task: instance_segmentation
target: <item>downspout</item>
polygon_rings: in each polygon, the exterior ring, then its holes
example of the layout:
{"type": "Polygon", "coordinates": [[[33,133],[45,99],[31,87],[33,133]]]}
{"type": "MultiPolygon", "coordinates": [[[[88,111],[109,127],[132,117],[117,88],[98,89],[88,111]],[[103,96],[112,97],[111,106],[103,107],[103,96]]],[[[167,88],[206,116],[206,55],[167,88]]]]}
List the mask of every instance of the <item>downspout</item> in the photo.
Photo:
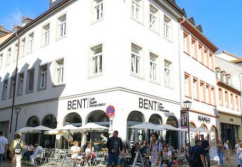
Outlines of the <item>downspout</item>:
{"type": "Polygon", "coordinates": [[[17,29],[15,33],[15,34],[18,40],[18,48],[16,61],[16,65],[14,75],[15,73],[14,84],[15,82],[13,89],[13,97],[11,111],[10,130],[10,135],[12,131],[12,129],[13,115],[15,104],[15,95],[17,84],[16,85],[17,77],[18,67],[18,63],[20,48],[20,37],[19,37],[17,32],[19,31],[17,29]]]}
{"type": "MultiPolygon", "coordinates": [[[[241,104],[242,106],[242,101],[241,97],[242,95],[241,82],[241,77],[242,73],[239,74],[240,88],[240,107],[239,105],[240,111],[240,117],[241,115],[242,111],[241,104]]],[[[242,126],[242,118],[241,120],[241,124],[242,126]]],[[[241,135],[238,137],[241,137],[242,134],[238,134],[241,135]]],[[[242,129],[242,127],[241,125],[240,128],[241,129],[242,129]]],[[[240,130],[240,131],[241,131],[241,130],[240,130]]]]}
{"type": "MultiPolygon", "coordinates": [[[[184,16],[182,22],[179,23],[178,32],[178,53],[179,59],[178,57],[179,61],[179,82],[180,98],[180,106],[181,110],[183,107],[183,103],[182,88],[182,83],[181,78],[182,74],[181,65],[181,55],[182,57],[181,50],[181,43],[180,34],[181,36],[180,32],[182,29],[181,27],[182,23],[186,21],[186,19],[184,16]]],[[[179,144],[180,146],[183,145],[184,141],[183,140],[185,139],[186,141],[186,134],[185,136],[184,134],[185,138],[183,138],[182,132],[179,132],[180,136],[179,138],[182,139],[179,144]]],[[[184,133],[186,133],[185,131],[184,133]]]]}

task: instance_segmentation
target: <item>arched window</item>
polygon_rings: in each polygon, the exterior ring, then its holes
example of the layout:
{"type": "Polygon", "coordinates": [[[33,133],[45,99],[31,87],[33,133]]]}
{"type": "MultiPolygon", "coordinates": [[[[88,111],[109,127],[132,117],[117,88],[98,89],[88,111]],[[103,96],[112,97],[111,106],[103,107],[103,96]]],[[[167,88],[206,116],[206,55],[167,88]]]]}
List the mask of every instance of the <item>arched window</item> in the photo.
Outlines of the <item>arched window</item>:
{"type": "Polygon", "coordinates": [[[70,124],[78,127],[82,125],[82,120],[80,115],[76,113],[71,113],[67,115],[66,115],[64,119],[64,125],[66,125],[70,124]]]}

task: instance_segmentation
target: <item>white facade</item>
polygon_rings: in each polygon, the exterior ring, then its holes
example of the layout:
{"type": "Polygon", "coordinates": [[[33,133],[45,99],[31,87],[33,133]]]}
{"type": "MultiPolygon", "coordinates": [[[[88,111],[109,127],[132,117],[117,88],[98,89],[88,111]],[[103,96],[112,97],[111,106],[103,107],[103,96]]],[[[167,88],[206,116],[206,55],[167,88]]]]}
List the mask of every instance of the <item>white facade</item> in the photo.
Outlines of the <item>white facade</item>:
{"type": "MultiPolygon", "coordinates": [[[[179,56],[180,52],[179,47],[179,27],[178,18],[181,17],[175,10],[170,11],[166,10],[162,4],[169,8],[169,5],[164,2],[159,3],[145,0],[140,1],[140,12],[136,16],[132,11],[133,1],[117,1],[105,0],[100,4],[90,0],[86,1],[77,0],[79,1],[69,1],[64,5],[33,24],[19,33],[20,39],[20,49],[18,69],[19,74],[24,73],[24,80],[23,93],[16,96],[15,106],[22,108],[19,119],[18,129],[27,125],[28,118],[32,116],[37,116],[41,122],[44,116],[48,113],[57,117],[57,126],[63,126],[63,120],[68,113],[76,112],[82,117],[82,123],[86,123],[88,119],[88,115],[93,111],[98,110],[105,112],[107,105],[113,105],[116,109],[113,128],[119,130],[122,138],[127,141],[127,120],[128,114],[132,111],[140,111],[144,116],[144,121],[148,122],[151,115],[156,113],[161,116],[163,125],[170,116],[174,117],[178,125],[179,123],[180,112],[179,63],[179,56]],[[106,104],[105,106],[73,111],[67,111],[67,101],[85,97],[94,98],[101,102],[106,104]],[[139,97],[157,101],[163,104],[165,112],[161,111],[144,110],[138,107],[139,97]],[[33,91],[27,91],[27,86],[29,90],[29,76],[28,71],[34,68],[34,86],[33,91]],[[154,15],[151,27],[150,12],[151,7],[156,9],[154,15]],[[150,68],[151,59],[156,68],[150,68]],[[139,56],[139,61],[131,57],[134,55],[139,56]],[[60,75],[63,71],[64,77],[63,84],[60,75]],[[166,115],[168,111],[171,115],[166,115]],[[153,69],[152,73],[149,69],[153,69]],[[26,112],[26,116],[22,115],[26,112]],[[122,120],[126,122],[118,122],[122,120]],[[166,30],[164,34],[164,27],[166,30]]],[[[0,95],[4,96],[4,81],[8,80],[7,95],[0,103],[1,108],[0,113],[2,121],[10,120],[12,98],[9,98],[11,89],[11,80],[16,64],[16,58],[14,58],[17,40],[15,38],[6,43],[3,43],[0,47],[0,55],[3,54],[2,68],[0,72],[1,81],[0,86],[0,95]],[[11,52],[9,65],[6,65],[8,52],[11,47],[11,52]]],[[[17,86],[21,77],[17,75],[17,86]]],[[[10,140],[13,136],[13,131],[9,136],[10,140]]],[[[18,85],[16,91],[16,95],[18,92],[18,85]]]]}

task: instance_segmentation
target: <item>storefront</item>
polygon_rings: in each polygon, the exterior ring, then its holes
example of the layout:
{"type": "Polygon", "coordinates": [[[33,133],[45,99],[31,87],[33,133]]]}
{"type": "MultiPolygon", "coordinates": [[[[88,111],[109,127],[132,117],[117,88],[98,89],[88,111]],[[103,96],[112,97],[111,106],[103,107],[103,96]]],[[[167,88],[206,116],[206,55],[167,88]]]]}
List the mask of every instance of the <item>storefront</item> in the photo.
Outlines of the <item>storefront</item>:
{"type": "Polygon", "coordinates": [[[226,140],[229,140],[233,148],[235,147],[236,141],[238,138],[239,140],[241,136],[240,132],[241,124],[241,117],[233,115],[231,115],[219,112],[220,129],[221,131],[221,138],[223,142],[226,142],[226,140]]]}
{"type": "MultiPolygon", "coordinates": [[[[135,142],[141,142],[149,138],[148,134],[152,132],[152,131],[139,130],[130,128],[131,126],[139,124],[145,122],[150,122],[156,124],[169,124],[175,127],[179,127],[180,107],[179,102],[172,102],[172,103],[165,101],[156,97],[147,97],[140,95],[130,93],[121,91],[116,91],[112,92],[100,94],[96,94],[88,96],[76,97],[68,99],[60,99],[59,103],[58,120],[58,127],[62,126],[65,124],[72,124],[76,126],[80,126],[85,124],[91,122],[104,126],[109,127],[109,134],[104,132],[98,132],[85,134],[86,135],[76,140],[82,141],[82,144],[88,141],[93,141],[95,146],[96,142],[97,143],[101,142],[101,133],[103,133],[107,137],[112,134],[113,130],[119,130],[119,135],[122,139],[127,145],[129,148],[135,142]],[[109,118],[106,114],[106,108],[110,105],[114,106],[115,110],[115,114],[113,118],[109,118]]],[[[178,136],[178,132],[169,132],[171,131],[164,132],[160,131],[156,133],[158,133],[161,140],[172,144],[177,149],[179,144],[178,136]]],[[[77,139],[74,136],[73,140],[77,139]]]]}

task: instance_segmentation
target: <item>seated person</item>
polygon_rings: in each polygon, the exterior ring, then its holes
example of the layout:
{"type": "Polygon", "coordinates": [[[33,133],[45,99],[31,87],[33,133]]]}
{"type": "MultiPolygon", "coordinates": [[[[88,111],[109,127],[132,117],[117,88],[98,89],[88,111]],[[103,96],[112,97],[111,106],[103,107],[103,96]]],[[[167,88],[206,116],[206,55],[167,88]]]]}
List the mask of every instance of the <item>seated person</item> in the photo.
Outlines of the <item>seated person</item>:
{"type": "Polygon", "coordinates": [[[81,155],[81,148],[77,145],[79,145],[78,141],[74,141],[73,145],[70,150],[72,160],[73,158],[75,163],[77,160],[78,159],[82,159],[83,156],[79,156],[80,153],[81,155]]]}
{"type": "Polygon", "coordinates": [[[172,153],[166,148],[168,147],[164,147],[163,149],[162,156],[163,162],[162,167],[171,167],[172,163],[172,153]]]}
{"type": "Polygon", "coordinates": [[[124,142],[122,145],[123,148],[119,156],[118,162],[118,166],[120,166],[124,163],[124,159],[127,154],[128,154],[128,150],[127,150],[124,142]]]}
{"type": "Polygon", "coordinates": [[[92,144],[88,143],[87,142],[85,151],[86,157],[87,162],[89,162],[89,161],[91,157],[91,145],[92,144]]]}
{"type": "Polygon", "coordinates": [[[42,155],[43,148],[37,144],[35,144],[34,151],[33,155],[30,156],[31,164],[34,165],[35,165],[35,159],[40,158],[42,155]]]}
{"type": "Polygon", "coordinates": [[[184,165],[186,162],[186,153],[184,147],[180,147],[179,151],[178,152],[177,161],[178,159],[178,164],[180,167],[184,165]]]}
{"type": "Polygon", "coordinates": [[[135,145],[133,145],[131,149],[131,153],[132,161],[134,161],[136,154],[136,153],[139,149],[139,142],[136,142],[135,145]]]}
{"type": "Polygon", "coordinates": [[[148,147],[145,140],[144,142],[143,140],[143,143],[140,148],[140,151],[142,155],[146,155],[147,153],[148,147]]]}
{"type": "Polygon", "coordinates": [[[22,155],[23,153],[23,159],[28,160],[30,160],[31,152],[35,151],[34,150],[34,148],[32,144],[28,144],[30,145],[24,145],[22,155]]]}

